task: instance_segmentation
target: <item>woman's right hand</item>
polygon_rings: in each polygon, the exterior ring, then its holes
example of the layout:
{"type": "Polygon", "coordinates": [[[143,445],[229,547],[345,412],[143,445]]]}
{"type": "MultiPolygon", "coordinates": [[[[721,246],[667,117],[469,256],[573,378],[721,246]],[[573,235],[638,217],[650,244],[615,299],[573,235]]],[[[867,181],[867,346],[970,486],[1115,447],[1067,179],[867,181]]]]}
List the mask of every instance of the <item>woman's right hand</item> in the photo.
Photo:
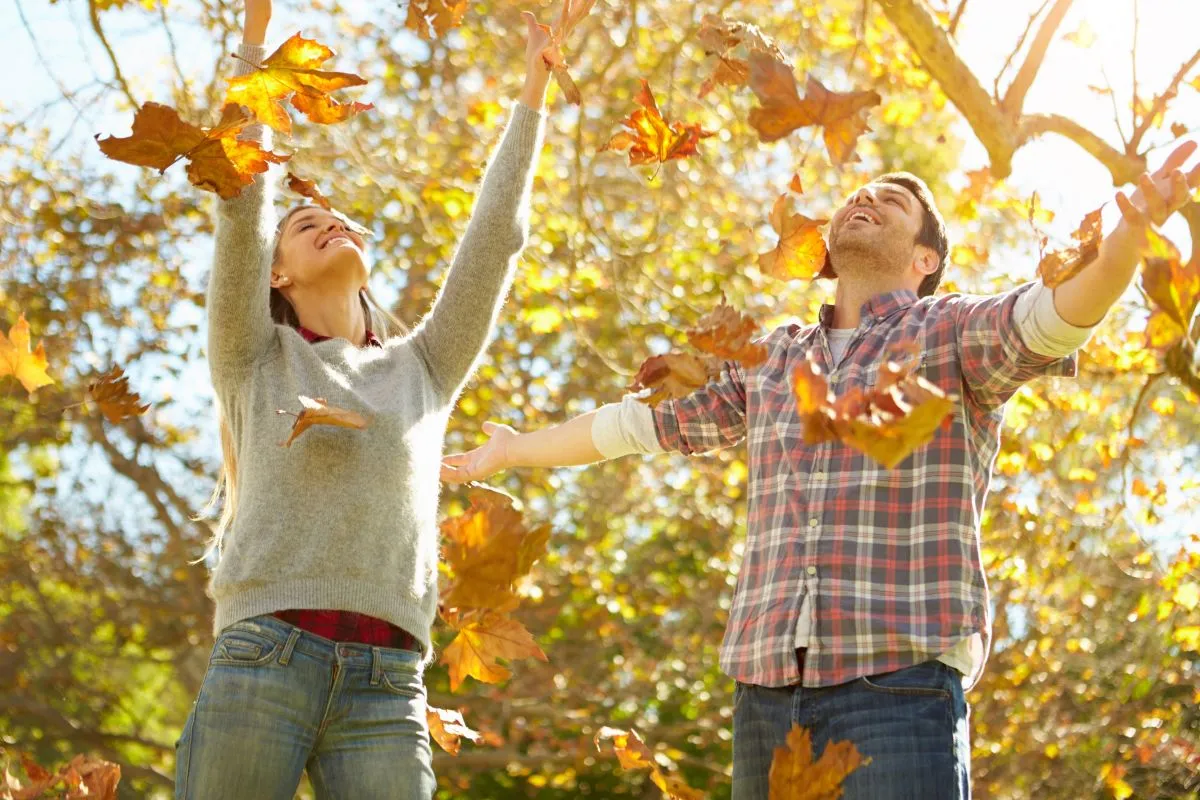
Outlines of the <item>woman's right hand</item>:
{"type": "Polygon", "coordinates": [[[453,484],[486,479],[492,475],[511,466],[508,462],[508,448],[513,439],[519,435],[516,430],[506,425],[486,421],[483,425],[483,431],[491,437],[485,444],[466,453],[449,455],[442,460],[440,474],[441,480],[453,484]]]}
{"type": "Polygon", "coordinates": [[[245,15],[243,33],[243,40],[246,44],[261,45],[265,42],[266,31],[272,14],[272,0],[245,0],[245,15]]]}

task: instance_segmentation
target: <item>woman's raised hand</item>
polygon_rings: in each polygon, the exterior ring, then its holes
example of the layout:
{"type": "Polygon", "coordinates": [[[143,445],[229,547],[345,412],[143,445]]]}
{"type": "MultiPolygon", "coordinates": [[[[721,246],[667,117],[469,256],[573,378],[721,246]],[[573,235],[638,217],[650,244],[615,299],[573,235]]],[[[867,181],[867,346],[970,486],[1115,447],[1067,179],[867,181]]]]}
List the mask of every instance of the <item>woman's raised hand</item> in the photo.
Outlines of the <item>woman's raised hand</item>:
{"type": "Polygon", "coordinates": [[[588,16],[596,0],[563,0],[564,4],[558,20],[553,27],[539,23],[531,12],[525,11],[522,16],[527,26],[527,43],[526,52],[527,72],[525,88],[520,99],[527,105],[536,108],[541,106],[545,89],[552,71],[556,68],[565,67],[561,51],[563,43],[579,22],[588,16]]]}
{"type": "Polygon", "coordinates": [[[243,31],[243,40],[246,44],[259,45],[264,43],[267,29],[272,13],[272,0],[245,0],[245,15],[243,31]]]}

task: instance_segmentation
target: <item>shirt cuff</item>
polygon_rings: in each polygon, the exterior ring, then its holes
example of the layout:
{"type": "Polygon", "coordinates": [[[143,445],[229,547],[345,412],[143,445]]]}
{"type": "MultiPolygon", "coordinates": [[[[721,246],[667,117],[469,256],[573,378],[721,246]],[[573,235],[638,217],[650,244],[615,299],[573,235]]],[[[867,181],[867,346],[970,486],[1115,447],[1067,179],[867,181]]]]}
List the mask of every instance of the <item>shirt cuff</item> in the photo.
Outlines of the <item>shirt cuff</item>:
{"type": "Polygon", "coordinates": [[[635,453],[650,454],[665,452],[656,435],[652,409],[632,395],[628,395],[619,403],[607,404],[599,408],[593,418],[591,432],[593,444],[605,459],[611,459],[635,453]]]}
{"type": "Polygon", "coordinates": [[[1017,298],[1014,313],[1017,328],[1022,340],[1031,351],[1043,356],[1059,358],[1073,353],[1086,343],[1096,326],[1077,327],[1064,320],[1059,314],[1054,304],[1054,291],[1038,280],[1032,288],[1017,298]]]}

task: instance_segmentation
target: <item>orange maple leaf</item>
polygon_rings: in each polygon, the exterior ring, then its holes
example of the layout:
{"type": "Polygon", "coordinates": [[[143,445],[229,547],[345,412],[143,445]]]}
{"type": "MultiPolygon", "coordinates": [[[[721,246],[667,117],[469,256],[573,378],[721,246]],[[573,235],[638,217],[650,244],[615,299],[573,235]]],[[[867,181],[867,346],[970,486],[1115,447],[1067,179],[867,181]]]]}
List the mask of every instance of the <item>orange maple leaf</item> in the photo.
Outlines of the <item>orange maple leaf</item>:
{"type": "Polygon", "coordinates": [[[463,514],[445,519],[440,526],[444,542],[442,554],[453,575],[453,581],[441,599],[445,608],[477,608],[498,611],[510,610],[516,607],[517,600],[512,585],[529,572],[535,562],[545,554],[551,526],[543,525],[531,530],[527,529],[511,498],[504,494],[490,489],[475,487],[470,492],[470,507],[463,514]]]}
{"type": "Polygon", "coordinates": [[[667,800],[702,800],[704,794],[691,787],[676,774],[664,771],[656,761],[653,754],[636,730],[624,730],[604,725],[596,734],[593,741],[598,751],[601,751],[601,742],[608,739],[612,742],[615,754],[622,768],[629,770],[651,770],[651,781],[662,790],[667,800]]]}
{"type": "Polygon", "coordinates": [[[876,385],[868,394],[856,387],[835,399],[830,392],[827,382],[810,356],[792,373],[792,386],[803,428],[804,441],[810,445],[837,439],[855,448],[889,468],[896,466],[915,450],[931,441],[938,427],[948,423],[956,400],[912,370],[916,367],[915,345],[908,343],[896,348],[913,356],[906,365],[889,359],[881,369],[876,385]]]}
{"type": "Polygon", "coordinates": [[[358,113],[371,109],[374,105],[355,102],[346,104],[340,103],[328,96],[330,92],[367,83],[356,74],[321,70],[316,68],[335,55],[333,50],[317,41],[306,39],[297,32],[268,57],[253,72],[231,79],[225,102],[239,104],[249,109],[258,120],[285,134],[291,132],[291,119],[281,101],[290,96],[290,104],[315,123],[326,124],[340,122],[358,113]]]}
{"type": "Polygon", "coordinates": [[[749,122],[758,132],[763,143],[778,140],[798,128],[813,125],[821,126],[826,147],[832,162],[838,165],[857,158],[855,151],[858,138],[869,129],[866,120],[866,111],[882,102],[879,94],[873,91],[860,91],[841,93],[828,91],[815,77],[808,75],[805,98],[800,98],[791,66],[761,51],[752,51],[748,60],[750,68],[749,84],[762,105],[750,111],[749,122]]]}
{"type": "Polygon", "coordinates": [[[61,786],[65,793],[59,796],[72,800],[87,798],[91,800],[115,800],[121,772],[120,766],[114,763],[81,755],[76,756],[53,773],[41,767],[27,753],[22,753],[20,759],[29,783],[22,787],[9,772],[6,765],[0,785],[0,795],[7,800],[32,800],[46,796],[47,792],[61,786]]]}
{"type": "Polygon", "coordinates": [[[770,800],[839,800],[843,793],[842,785],[847,776],[860,767],[868,765],[872,759],[863,759],[854,744],[848,741],[831,742],[826,745],[819,759],[813,762],[810,731],[795,724],[787,736],[785,745],[776,748],[768,778],[770,800]]]}
{"type": "Polygon", "coordinates": [[[759,254],[758,263],[763,272],[772,277],[782,280],[812,278],[818,276],[825,264],[827,247],[819,229],[829,222],[825,219],[813,219],[801,214],[790,212],[790,196],[784,192],[775,200],[770,217],[771,225],[780,238],[773,249],[759,254]]]}
{"type": "Polygon", "coordinates": [[[314,182],[300,177],[288,171],[287,177],[288,181],[287,186],[289,190],[308,198],[317,205],[326,210],[332,210],[331,203],[320,191],[314,182]]]}
{"type": "Polygon", "coordinates": [[[1096,259],[1102,239],[1101,224],[1101,207],[1085,215],[1079,228],[1071,234],[1078,244],[1043,254],[1040,260],[1037,271],[1043,282],[1048,288],[1054,288],[1076,275],[1096,259]]]}
{"type": "Polygon", "coordinates": [[[22,312],[15,324],[11,326],[7,337],[0,331],[0,377],[11,375],[17,379],[28,392],[32,393],[38,388],[55,382],[46,372],[47,362],[44,350],[44,342],[39,342],[36,350],[31,350],[30,326],[22,312]]]}
{"type": "Polygon", "coordinates": [[[99,407],[102,413],[109,422],[115,424],[129,417],[141,415],[150,408],[149,404],[141,404],[138,393],[129,391],[128,380],[120,366],[114,365],[110,370],[88,385],[87,390],[99,407]]]}
{"type": "Polygon", "coordinates": [[[504,615],[491,611],[473,611],[465,612],[449,611],[442,617],[458,634],[444,651],[440,663],[448,664],[452,691],[456,691],[468,676],[485,683],[499,683],[511,676],[511,671],[498,663],[498,659],[512,660],[532,657],[544,662],[549,660],[523,624],[504,615]]]}
{"type": "Polygon", "coordinates": [[[461,738],[466,738],[474,742],[479,742],[481,735],[466,725],[461,710],[452,710],[426,706],[427,720],[431,738],[438,743],[443,750],[455,756],[459,754],[461,746],[461,738]]]}
{"type": "Polygon", "coordinates": [[[765,345],[751,342],[758,329],[758,324],[752,318],[730,306],[722,295],[721,303],[713,310],[700,319],[695,326],[687,331],[688,340],[691,345],[701,352],[727,360],[736,360],[746,367],[754,367],[767,359],[767,349],[765,345]]]}
{"type": "Polygon", "coordinates": [[[410,0],[405,22],[405,27],[415,32],[421,39],[430,42],[445,36],[450,30],[461,25],[469,4],[468,0],[410,0]]]}
{"type": "Polygon", "coordinates": [[[709,380],[720,372],[720,359],[704,358],[682,352],[673,352],[663,355],[652,356],[643,362],[627,391],[638,393],[646,389],[652,390],[648,396],[639,399],[652,407],[665,399],[676,399],[685,397],[706,384],[709,380]]]}
{"type": "Polygon", "coordinates": [[[699,123],[686,124],[676,121],[668,123],[662,116],[647,81],[641,78],[641,89],[635,97],[635,102],[639,107],[621,122],[627,129],[616,134],[598,152],[628,149],[629,165],[637,165],[655,162],[662,164],[669,160],[685,158],[696,154],[698,141],[716,134],[702,129],[699,123]]]}
{"type": "Polygon", "coordinates": [[[311,398],[299,394],[299,400],[303,408],[298,413],[280,409],[275,413],[289,415],[295,417],[290,435],[286,441],[279,444],[289,448],[293,441],[313,425],[323,425],[363,430],[368,427],[370,420],[360,413],[328,405],[323,398],[311,398]]]}
{"type": "Polygon", "coordinates": [[[1149,230],[1142,268],[1141,284],[1154,307],[1146,329],[1150,346],[1161,349],[1170,347],[1188,332],[1200,298],[1200,258],[1193,259],[1190,263],[1184,264],[1179,250],[1173,243],[1154,230],[1149,230]]]}
{"type": "Polygon", "coordinates": [[[254,120],[235,105],[224,106],[221,120],[215,128],[205,129],[183,121],[174,108],[150,102],[143,105],[135,114],[130,137],[97,138],[98,146],[109,158],[126,163],[157,169],[161,173],[181,158],[188,159],[187,173],[190,184],[217,193],[222,199],[231,199],[253,181],[253,175],[267,170],[270,163],[283,163],[291,157],[263,150],[256,142],[238,140],[237,133],[254,120]]]}

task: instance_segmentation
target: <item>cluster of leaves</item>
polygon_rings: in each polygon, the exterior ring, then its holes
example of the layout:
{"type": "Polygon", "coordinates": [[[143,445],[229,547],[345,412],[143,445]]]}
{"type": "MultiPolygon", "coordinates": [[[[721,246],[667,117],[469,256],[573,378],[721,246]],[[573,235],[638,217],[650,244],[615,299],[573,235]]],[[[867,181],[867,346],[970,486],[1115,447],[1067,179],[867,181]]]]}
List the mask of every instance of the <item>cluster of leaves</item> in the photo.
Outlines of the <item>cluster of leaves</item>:
{"type": "Polygon", "coordinates": [[[3,783],[0,787],[0,800],[33,800],[44,797],[48,791],[62,792],[59,796],[67,800],[117,800],[117,788],[121,775],[121,767],[117,764],[81,755],[77,755],[56,771],[52,772],[42,767],[27,753],[19,753],[19,760],[25,775],[25,782],[10,772],[9,756],[8,752],[0,751],[4,761],[3,783]]]}

